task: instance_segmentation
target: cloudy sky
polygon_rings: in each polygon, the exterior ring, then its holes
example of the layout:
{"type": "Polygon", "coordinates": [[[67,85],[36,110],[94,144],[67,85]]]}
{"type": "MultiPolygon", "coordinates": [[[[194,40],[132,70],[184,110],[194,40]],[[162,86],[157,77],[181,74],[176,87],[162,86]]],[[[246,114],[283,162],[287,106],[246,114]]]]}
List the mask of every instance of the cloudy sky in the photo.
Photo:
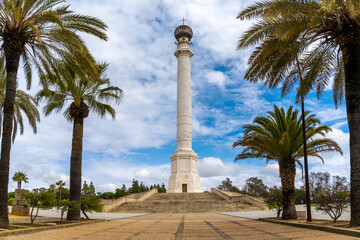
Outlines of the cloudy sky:
{"type": "MultiPolygon", "coordinates": [[[[86,42],[96,58],[111,63],[107,74],[114,84],[124,91],[124,100],[116,109],[116,121],[109,118],[101,119],[93,113],[85,120],[84,131],[83,176],[84,180],[93,181],[97,191],[113,191],[124,183],[129,187],[133,178],[148,184],[167,182],[170,174],[170,156],[176,148],[176,58],[173,54],[176,48],[173,32],[179,24],[182,17],[188,19],[187,24],[191,26],[194,32],[192,48],[194,55],[192,59],[193,128],[193,149],[199,156],[199,173],[204,191],[215,187],[228,176],[235,185],[241,187],[247,178],[256,176],[262,178],[267,185],[280,185],[278,167],[274,162],[266,165],[264,160],[232,161],[240,149],[232,149],[232,143],[241,137],[243,124],[250,123],[255,116],[266,114],[276,104],[286,108],[295,102],[293,93],[285,98],[280,98],[279,89],[269,90],[260,85],[246,82],[243,78],[247,65],[247,59],[251,50],[236,51],[237,41],[242,33],[250,26],[251,22],[242,22],[236,19],[236,15],[252,1],[224,0],[131,0],[68,0],[72,10],[84,14],[95,16],[101,19],[109,26],[107,43],[92,37],[85,37],[86,42]]],[[[11,176],[16,171],[24,171],[29,176],[30,182],[24,188],[47,186],[61,179],[68,183],[72,130],[72,124],[68,123],[61,114],[54,114],[48,117],[42,116],[36,136],[28,126],[23,136],[17,136],[11,155],[11,176]]],[[[330,89],[319,100],[312,94],[306,101],[306,108],[315,112],[322,122],[332,127],[334,131],[328,136],[338,141],[344,151],[344,155],[334,154],[324,154],[325,164],[316,159],[310,159],[310,171],[327,171],[334,175],[349,176],[349,159],[348,134],[345,105],[335,109],[330,89]]],[[[302,185],[300,169],[296,182],[297,186],[302,185]]],[[[24,82],[20,73],[19,86],[24,89],[24,82]]],[[[39,88],[35,83],[30,92],[34,94],[39,88]]],[[[10,190],[17,186],[10,179],[10,190]]]]}

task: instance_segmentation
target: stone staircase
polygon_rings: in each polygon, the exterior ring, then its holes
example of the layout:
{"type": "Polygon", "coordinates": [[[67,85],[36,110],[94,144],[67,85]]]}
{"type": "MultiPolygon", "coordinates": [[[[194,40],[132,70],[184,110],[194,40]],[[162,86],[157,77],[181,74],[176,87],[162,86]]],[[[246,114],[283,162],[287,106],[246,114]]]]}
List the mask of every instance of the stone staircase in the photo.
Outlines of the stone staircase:
{"type": "Polygon", "coordinates": [[[144,213],[164,213],[169,212],[173,213],[194,212],[219,212],[250,211],[263,210],[260,207],[245,201],[240,200],[238,201],[230,201],[214,193],[157,193],[141,202],[127,202],[111,209],[111,212],[121,212],[144,213]]]}

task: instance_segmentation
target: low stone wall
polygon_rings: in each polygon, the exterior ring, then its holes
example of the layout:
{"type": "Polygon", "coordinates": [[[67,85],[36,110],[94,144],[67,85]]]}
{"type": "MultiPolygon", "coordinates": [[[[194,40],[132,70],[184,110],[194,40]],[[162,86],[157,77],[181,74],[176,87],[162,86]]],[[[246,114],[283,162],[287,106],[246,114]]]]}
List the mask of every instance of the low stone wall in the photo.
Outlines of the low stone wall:
{"type": "Polygon", "coordinates": [[[109,212],[114,208],[119,206],[125,203],[132,202],[141,202],[152,196],[153,194],[158,193],[158,189],[156,188],[155,188],[151,190],[143,193],[134,194],[127,196],[122,197],[116,200],[115,200],[109,204],[109,201],[103,201],[104,206],[103,211],[104,212],[109,212]]]}
{"type": "Polygon", "coordinates": [[[216,188],[211,188],[211,192],[231,202],[235,202],[240,201],[246,202],[252,205],[254,205],[264,210],[267,209],[267,208],[263,201],[257,199],[247,195],[239,193],[226,191],[223,191],[216,188]]]}

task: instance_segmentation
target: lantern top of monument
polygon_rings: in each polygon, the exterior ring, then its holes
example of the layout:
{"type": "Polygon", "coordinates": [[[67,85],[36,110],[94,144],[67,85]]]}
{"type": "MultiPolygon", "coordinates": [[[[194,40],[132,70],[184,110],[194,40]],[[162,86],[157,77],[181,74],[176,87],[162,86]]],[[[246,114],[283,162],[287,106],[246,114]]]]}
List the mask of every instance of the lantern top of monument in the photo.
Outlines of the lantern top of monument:
{"type": "Polygon", "coordinates": [[[178,26],[175,30],[174,35],[178,42],[183,41],[189,42],[191,39],[193,35],[193,32],[191,28],[187,25],[185,25],[185,21],[188,21],[184,18],[180,20],[184,23],[182,25],[178,26]]]}

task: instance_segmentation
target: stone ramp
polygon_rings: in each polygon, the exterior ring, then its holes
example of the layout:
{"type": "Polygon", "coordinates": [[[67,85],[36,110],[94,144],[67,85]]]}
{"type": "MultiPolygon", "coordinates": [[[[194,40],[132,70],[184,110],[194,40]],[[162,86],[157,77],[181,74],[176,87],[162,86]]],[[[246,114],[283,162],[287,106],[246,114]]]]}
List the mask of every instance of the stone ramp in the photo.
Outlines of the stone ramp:
{"type": "Polygon", "coordinates": [[[218,212],[227,212],[250,211],[262,210],[261,208],[248,202],[242,201],[230,201],[225,199],[214,193],[159,193],[154,195],[141,202],[128,202],[113,208],[110,212],[152,213],[179,213],[218,212]]]}

